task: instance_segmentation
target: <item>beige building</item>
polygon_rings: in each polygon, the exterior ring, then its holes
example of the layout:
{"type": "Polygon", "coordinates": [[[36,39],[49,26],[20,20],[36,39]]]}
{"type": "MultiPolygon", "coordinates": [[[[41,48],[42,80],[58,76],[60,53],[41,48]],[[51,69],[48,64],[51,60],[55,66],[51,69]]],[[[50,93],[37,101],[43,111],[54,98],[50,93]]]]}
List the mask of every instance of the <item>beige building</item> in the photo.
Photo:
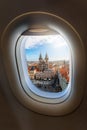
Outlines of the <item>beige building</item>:
{"type": "Polygon", "coordinates": [[[48,70],[50,69],[46,70],[43,72],[37,72],[36,75],[36,79],[45,79],[43,80],[52,79],[50,78],[54,77],[54,71],[52,70],[48,70]]]}
{"type": "Polygon", "coordinates": [[[31,79],[34,79],[35,73],[36,75],[36,70],[30,70],[29,75],[31,79]]]}

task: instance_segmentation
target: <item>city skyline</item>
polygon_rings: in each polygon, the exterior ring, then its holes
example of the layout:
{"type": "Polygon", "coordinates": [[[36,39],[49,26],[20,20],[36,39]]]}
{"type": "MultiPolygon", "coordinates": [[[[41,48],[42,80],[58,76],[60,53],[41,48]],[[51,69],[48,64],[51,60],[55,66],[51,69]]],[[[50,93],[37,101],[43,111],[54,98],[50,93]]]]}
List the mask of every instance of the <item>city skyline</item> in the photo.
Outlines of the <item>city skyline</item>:
{"type": "Polygon", "coordinates": [[[47,36],[26,36],[25,46],[25,50],[26,60],[29,61],[38,61],[38,58],[40,54],[41,53],[43,57],[44,60],[45,57],[46,52],[49,56],[49,60],[52,61],[67,60],[69,60],[70,56],[69,48],[66,42],[61,36],[62,35],[47,35],[49,36],[45,35],[47,36]]]}

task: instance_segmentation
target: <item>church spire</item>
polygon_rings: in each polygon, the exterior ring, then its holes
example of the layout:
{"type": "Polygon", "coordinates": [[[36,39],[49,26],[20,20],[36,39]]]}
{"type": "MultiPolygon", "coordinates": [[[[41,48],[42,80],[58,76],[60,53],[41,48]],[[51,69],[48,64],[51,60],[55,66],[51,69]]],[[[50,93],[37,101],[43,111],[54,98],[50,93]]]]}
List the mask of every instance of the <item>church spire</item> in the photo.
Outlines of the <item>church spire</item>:
{"type": "Polygon", "coordinates": [[[48,59],[48,54],[46,52],[45,59],[47,63],[48,61],[49,57],[48,59]]]}
{"type": "Polygon", "coordinates": [[[39,61],[43,60],[41,52],[39,56],[39,61]]]}

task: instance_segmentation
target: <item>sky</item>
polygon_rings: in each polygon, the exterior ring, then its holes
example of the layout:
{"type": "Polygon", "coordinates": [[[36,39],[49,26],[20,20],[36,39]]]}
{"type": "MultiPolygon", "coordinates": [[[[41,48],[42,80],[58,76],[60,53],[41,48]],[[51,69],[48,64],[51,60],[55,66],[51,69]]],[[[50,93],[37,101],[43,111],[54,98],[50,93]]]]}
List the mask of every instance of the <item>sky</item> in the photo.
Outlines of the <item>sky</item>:
{"type": "Polygon", "coordinates": [[[43,59],[45,58],[45,54],[47,53],[49,58],[49,61],[53,61],[64,60],[69,60],[70,55],[70,51],[68,46],[66,42],[61,35],[41,35],[37,36],[24,36],[25,40],[24,39],[25,45],[25,53],[27,61],[38,61],[38,59],[41,52],[43,59]]]}

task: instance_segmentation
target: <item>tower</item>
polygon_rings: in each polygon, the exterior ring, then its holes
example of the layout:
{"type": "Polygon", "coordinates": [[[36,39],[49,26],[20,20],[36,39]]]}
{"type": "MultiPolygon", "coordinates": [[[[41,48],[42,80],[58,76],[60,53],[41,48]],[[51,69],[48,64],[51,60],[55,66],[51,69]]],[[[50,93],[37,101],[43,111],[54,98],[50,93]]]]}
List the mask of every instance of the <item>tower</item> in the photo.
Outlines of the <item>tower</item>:
{"type": "Polygon", "coordinates": [[[49,59],[47,54],[46,52],[45,59],[46,63],[47,63],[49,59]]]}
{"type": "Polygon", "coordinates": [[[49,69],[48,68],[48,63],[49,57],[48,59],[48,54],[46,52],[45,59],[45,70],[49,69]]]}
{"type": "Polygon", "coordinates": [[[41,54],[40,52],[39,59],[40,63],[43,59],[41,54]]]}

